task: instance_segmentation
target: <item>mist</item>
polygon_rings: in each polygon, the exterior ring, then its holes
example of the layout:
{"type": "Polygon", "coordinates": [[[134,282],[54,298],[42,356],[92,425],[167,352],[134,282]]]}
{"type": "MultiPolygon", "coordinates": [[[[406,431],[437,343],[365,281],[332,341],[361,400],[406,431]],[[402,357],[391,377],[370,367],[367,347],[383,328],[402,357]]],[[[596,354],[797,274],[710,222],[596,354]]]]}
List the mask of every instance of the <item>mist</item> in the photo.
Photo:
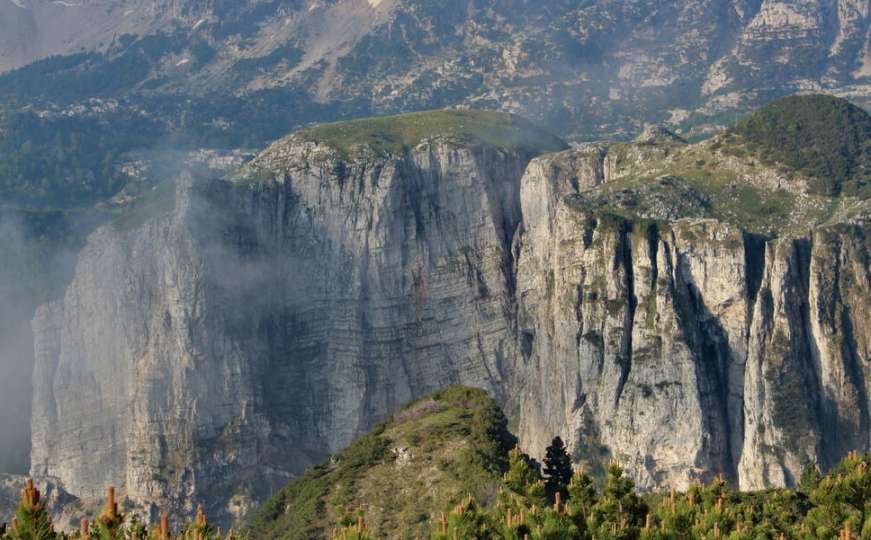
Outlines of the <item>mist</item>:
{"type": "Polygon", "coordinates": [[[33,339],[30,323],[37,301],[27,273],[32,261],[32,249],[25,240],[26,236],[24,229],[18,220],[5,216],[0,216],[0,473],[25,474],[29,467],[31,394],[32,390],[31,377],[33,366],[33,339]]]}
{"type": "Polygon", "coordinates": [[[32,377],[34,362],[34,341],[31,323],[38,306],[61,294],[75,262],[79,239],[96,224],[94,215],[82,218],[58,212],[23,212],[0,207],[0,474],[27,474],[30,466],[32,390],[32,377]]]}

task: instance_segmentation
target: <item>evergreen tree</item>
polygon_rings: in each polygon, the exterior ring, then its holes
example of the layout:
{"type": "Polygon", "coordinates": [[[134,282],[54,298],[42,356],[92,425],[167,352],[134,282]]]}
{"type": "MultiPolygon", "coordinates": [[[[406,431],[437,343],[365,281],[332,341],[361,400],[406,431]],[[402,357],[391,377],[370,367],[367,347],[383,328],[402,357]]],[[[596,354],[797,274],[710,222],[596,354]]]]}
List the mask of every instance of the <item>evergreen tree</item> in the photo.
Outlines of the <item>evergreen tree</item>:
{"type": "Polygon", "coordinates": [[[608,475],[602,490],[602,494],[591,510],[589,525],[594,538],[605,538],[617,540],[638,538],[642,527],[645,523],[647,514],[647,506],[634,491],[634,483],[623,475],[623,470],[618,464],[612,464],[608,470],[608,475]]]}
{"type": "Polygon", "coordinates": [[[581,533],[579,537],[587,538],[586,532],[587,526],[587,522],[591,514],[592,508],[596,503],[598,497],[593,479],[580,468],[573,477],[567,488],[568,496],[568,502],[566,506],[566,510],[569,516],[581,533]]]}
{"type": "Polygon", "coordinates": [[[551,444],[546,450],[544,473],[547,488],[549,496],[553,498],[557,492],[564,496],[568,496],[567,487],[573,478],[573,471],[571,459],[561,438],[557,436],[553,439],[551,444]]]}
{"type": "Polygon", "coordinates": [[[54,540],[58,538],[51,523],[51,519],[45,504],[41,499],[40,491],[34,487],[32,479],[28,479],[22,493],[13,523],[8,535],[11,540],[54,540]]]}
{"type": "Polygon", "coordinates": [[[809,495],[812,491],[816,489],[822,479],[822,475],[816,465],[812,462],[808,462],[803,469],[800,478],[799,487],[801,492],[809,495]]]}
{"type": "Polygon", "coordinates": [[[472,540],[494,540],[504,538],[499,532],[497,524],[488,516],[487,512],[480,508],[472,498],[467,498],[458,505],[446,516],[442,514],[437,527],[433,532],[432,539],[437,540],[467,539],[472,540]]]}
{"type": "Polygon", "coordinates": [[[119,513],[117,504],[115,500],[115,492],[114,487],[109,487],[107,491],[107,498],[106,505],[103,512],[95,524],[92,537],[99,540],[124,540],[125,535],[122,526],[124,522],[124,516],[119,513]]]}
{"type": "Polygon", "coordinates": [[[504,495],[503,502],[507,505],[516,505],[516,499],[520,499],[528,506],[536,505],[540,507],[546,505],[546,491],[545,486],[539,474],[526,455],[516,448],[509,453],[509,468],[503,478],[503,484],[507,491],[504,495]]]}

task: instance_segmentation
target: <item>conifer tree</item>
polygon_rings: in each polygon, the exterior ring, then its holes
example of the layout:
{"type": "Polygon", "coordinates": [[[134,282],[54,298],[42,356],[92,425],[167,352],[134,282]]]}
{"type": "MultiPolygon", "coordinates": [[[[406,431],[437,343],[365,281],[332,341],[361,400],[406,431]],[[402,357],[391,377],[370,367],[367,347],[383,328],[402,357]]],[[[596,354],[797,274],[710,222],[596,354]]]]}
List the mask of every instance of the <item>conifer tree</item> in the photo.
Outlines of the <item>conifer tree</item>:
{"type": "Polygon", "coordinates": [[[809,495],[813,490],[817,488],[822,479],[822,475],[816,465],[812,462],[808,462],[803,469],[800,478],[799,487],[801,492],[809,495]]]}
{"type": "Polygon", "coordinates": [[[371,540],[374,538],[370,533],[368,527],[362,514],[359,515],[355,524],[340,528],[340,529],[332,532],[330,536],[331,540],[371,540]]]}
{"type": "Polygon", "coordinates": [[[546,450],[544,473],[548,494],[552,499],[558,492],[564,497],[568,495],[567,488],[573,477],[573,471],[571,459],[561,438],[558,436],[553,439],[551,444],[546,450]]]}
{"type": "MultiPolygon", "coordinates": [[[[567,488],[568,496],[569,500],[566,506],[567,512],[571,519],[580,530],[585,531],[587,521],[589,518],[593,507],[597,501],[597,493],[593,479],[581,468],[574,475],[567,488]]],[[[587,537],[582,534],[581,537],[587,537]]]]}
{"type": "Polygon", "coordinates": [[[38,489],[34,487],[33,480],[28,479],[22,493],[15,517],[8,535],[11,540],[54,540],[58,538],[54,530],[49,513],[38,489]]]}
{"type": "Polygon", "coordinates": [[[452,540],[456,539],[485,540],[504,538],[499,532],[497,524],[493,522],[485,511],[471,498],[467,498],[458,505],[446,516],[442,514],[436,529],[432,535],[432,540],[452,540]]]}
{"type": "Polygon", "coordinates": [[[535,468],[531,465],[527,456],[515,448],[509,454],[509,468],[503,478],[503,486],[508,489],[507,500],[502,501],[509,505],[518,497],[524,500],[524,503],[530,506],[535,505],[541,507],[546,505],[546,489],[544,483],[535,468]]]}
{"type": "Polygon", "coordinates": [[[591,510],[589,525],[594,538],[609,538],[617,540],[637,538],[646,519],[647,513],[647,507],[634,491],[634,483],[623,475],[623,469],[615,463],[610,465],[607,478],[603,487],[601,496],[591,510]]]}
{"type": "Polygon", "coordinates": [[[124,518],[123,514],[119,513],[117,503],[115,499],[115,488],[110,486],[107,490],[107,497],[106,504],[102,513],[95,524],[92,534],[93,538],[101,540],[124,540],[125,536],[123,529],[124,518]]]}

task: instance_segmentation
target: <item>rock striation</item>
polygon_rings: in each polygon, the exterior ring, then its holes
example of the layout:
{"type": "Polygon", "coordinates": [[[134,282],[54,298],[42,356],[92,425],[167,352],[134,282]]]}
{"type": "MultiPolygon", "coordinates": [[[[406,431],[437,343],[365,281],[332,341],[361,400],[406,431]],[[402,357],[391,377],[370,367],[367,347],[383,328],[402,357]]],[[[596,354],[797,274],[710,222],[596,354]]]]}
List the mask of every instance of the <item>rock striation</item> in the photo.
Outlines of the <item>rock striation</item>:
{"type": "Polygon", "coordinates": [[[344,447],[406,401],[456,383],[481,387],[506,397],[514,346],[511,317],[513,290],[511,244],[520,219],[519,186],[529,155],[521,149],[436,140],[422,142],[407,154],[345,158],[329,146],[311,142],[279,142],[254,161],[250,173],[259,177],[233,181],[181,178],[158,214],[141,225],[120,222],[95,232],[80,256],[76,276],[61,301],[40,309],[35,320],[37,358],[32,467],[35,476],[58,478],[69,491],[85,498],[98,497],[106,484],[120,485],[131,500],[188,509],[195,496],[220,504],[210,514],[237,517],[307,466],[344,447]]]}
{"type": "Polygon", "coordinates": [[[524,178],[524,224],[517,278],[518,332],[526,365],[519,437],[535,455],[541,455],[554,432],[574,441],[577,460],[595,459],[597,446],[630,467],[641,486],[687,488],[693,481],[724,473],[746,489],[793,485],[806,462],[828,467],[851,448],[867,448],[867,374],[869,279],[868,224],[824,227],[798,238],[761,239],[728,223],[707,219],[682,219],[665,223],[593,213],[559,195],[574,192],[573,186],[553,184],[548,177],[524,178]]]}
{"type": "MultiPolygon", "coordinates": [[[[746,177],[783,173],[728,147],[728,137],[693,145],[655,129],[635,143],[570,148],[537,132],[501,140],[491,130],[416,138],[395,151],[396,133],[408,133],[430,117],[416,116],[395,133],[365,135],[349,147],[330,139],[333,128],[289,137],[273,145],[230,179],[184,177],[140,206],[141,219],[124,218],[95,232],[78,259],[77,274],[60,301],[41,307],[34,322],[36,356],[32,472],[56,480],[69,492],[86,499],[99,496],[105,484],[118,485],[136,505],[191,511],[194,499],[208,501],[210,514],[233,521],[303,468],[342,448],[404,403],[450,384],[486,388],[517,422],[521,445],[538,458],[555,434],[567,440],[576,460],[596,466],[617,458],[643,487],[683,486],[721,473],[745,489],[793,484],[807,461],[827,467],[851,448],[871,449],[868,433],[871,282],[868,200],[847,197],[829,214],[816,213],[819,196],[775,189],[746,177]],[[742,196],[761,203],[765,217],[740,213],[733,202],[742,196]],[[781,213],[804,223],[794,229],[781,213]]],[[[473,126],[479,119],[457,115],[458,126],[473,126]]],[[[359,123],[336,131],[351,134],[359,123]]]]}

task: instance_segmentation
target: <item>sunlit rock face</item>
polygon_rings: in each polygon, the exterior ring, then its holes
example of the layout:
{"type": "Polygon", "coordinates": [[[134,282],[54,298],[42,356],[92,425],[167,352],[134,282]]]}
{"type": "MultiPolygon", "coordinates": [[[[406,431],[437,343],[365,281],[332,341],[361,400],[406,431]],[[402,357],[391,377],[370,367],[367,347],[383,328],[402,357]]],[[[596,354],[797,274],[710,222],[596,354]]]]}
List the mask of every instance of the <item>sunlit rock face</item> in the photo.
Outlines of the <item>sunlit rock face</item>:
{"type": "Polygon", "coordinates": [[[721,140],[690,145],[663,130],[651,129],[633,144],[588,145],[536,157],[517,147],[436,137],[394,154],[364,148],[349,152],[294,137],[276,143],[231,179],[180,177],[174,187],[155,191],[139,210],[93,233],[79,257],[76,275],[61,300],[41,307],[34,322],[36,356],[32,472],[56,480],[73,495],[93,499],[110,483],[141,507],[190,511],[195,501],[207,501],[211,514],[227,522],[240,517],[277,486],[366,431],[403,403],[457,382],[490,390],[515,422],[522,448],[539,459],[555,434],[567,441],[576,461],[595,468],[616,458],[642,488],[685,487],[720,474],[746,489],[793,485],[806,462],[829,466],[851,448],[868,449],[868,361],[871,282],[867,201],[856,200],[848,217],[803,222],[814,199],[799,176],[793,179],[796,224],[763,234],[765,214],[737,217],[729,195],[737,182],[774,201],[783,194],[777,169],[720,151],[721,140]],[[704,166],[717,173],[706,186],[665,172],[704,166]]]}
{"type": "Polygon", "coordinates": [[[117,224],[95,232],[80,257],[76,277],[60,302],[41,308],[34,323],[38,333],[33,458],[33,474],[59,478],[72,493],[87,498],[99,496],[106,484],[123,486],[128,497],[143,503],[190,505],[195,498],[213,502],[213,514],[226,516],[249,503],[230,498],[252,484],[256,489],[244,495],[259,500],[301,470],[349,443],[404,402],[456,382],[480,387],[505,395],[514,349],[511,327],[512,294],[511,241],[519,221],[518,184],[528,158],[518,151],[435,142],[418,147],[407,156],[346,163],[329,156],[315,164],[310,156],[319,149],[305,144],[272,150],[260,159],[274,165],[269,179],[250,184],[182,178],[166,213],[141,225],[117,224]]]}

